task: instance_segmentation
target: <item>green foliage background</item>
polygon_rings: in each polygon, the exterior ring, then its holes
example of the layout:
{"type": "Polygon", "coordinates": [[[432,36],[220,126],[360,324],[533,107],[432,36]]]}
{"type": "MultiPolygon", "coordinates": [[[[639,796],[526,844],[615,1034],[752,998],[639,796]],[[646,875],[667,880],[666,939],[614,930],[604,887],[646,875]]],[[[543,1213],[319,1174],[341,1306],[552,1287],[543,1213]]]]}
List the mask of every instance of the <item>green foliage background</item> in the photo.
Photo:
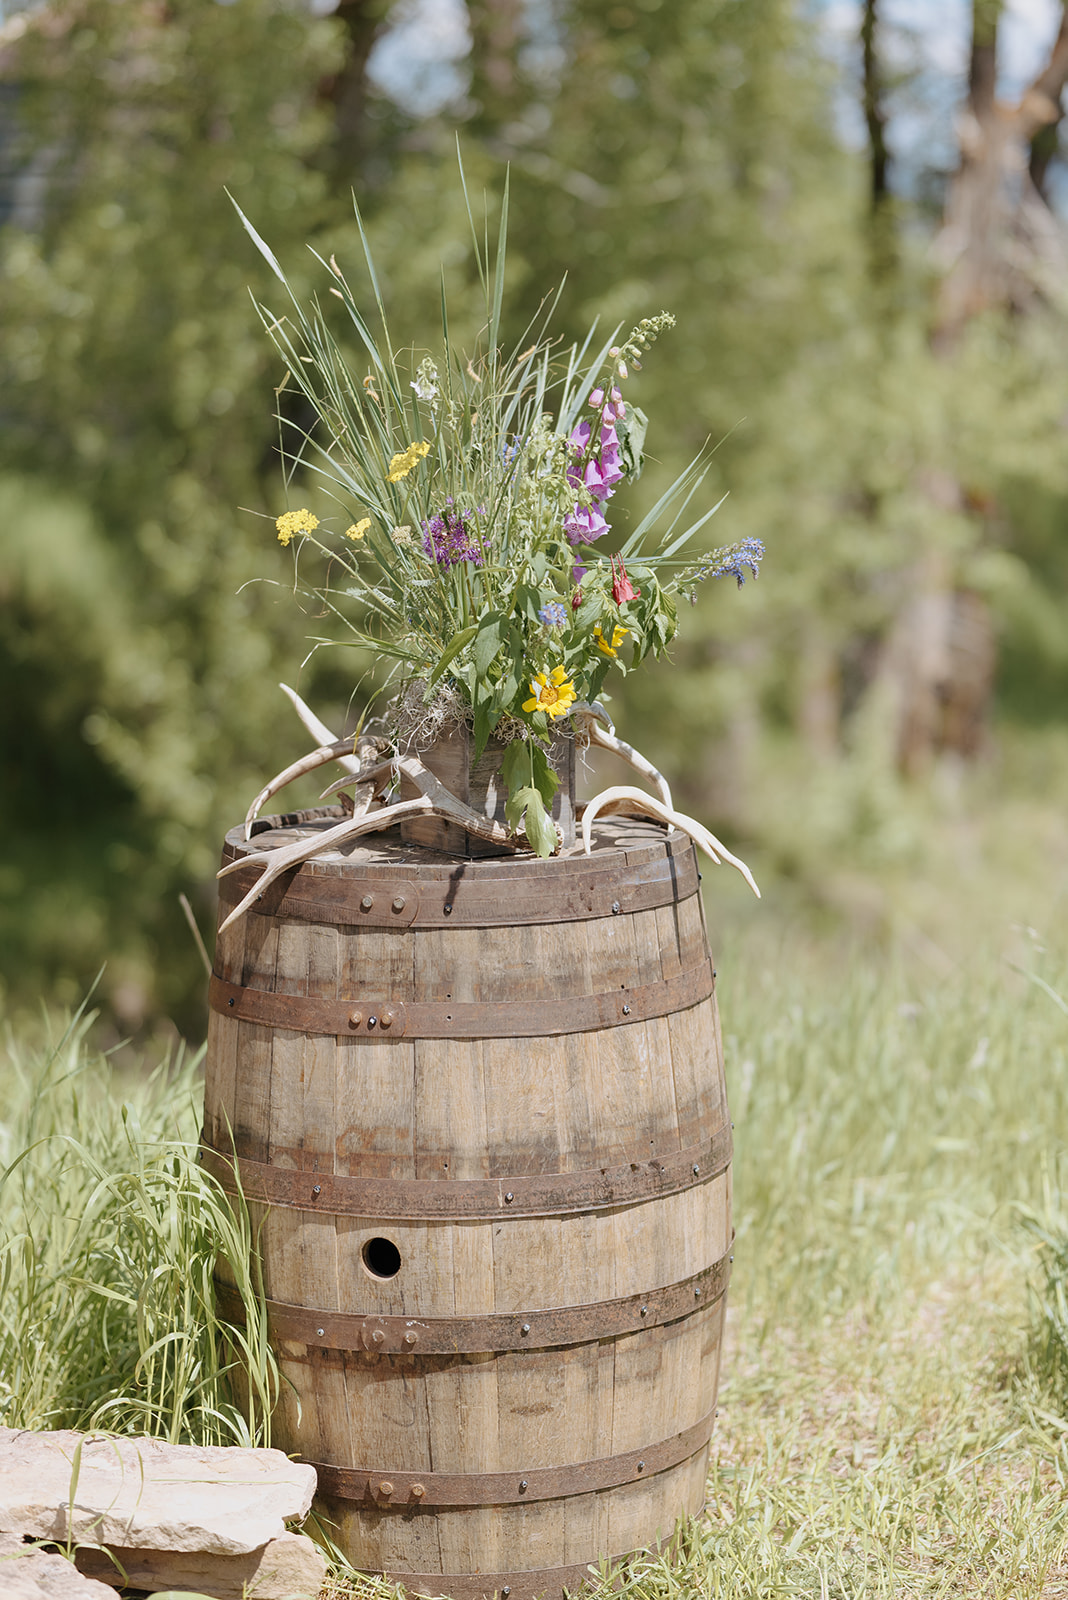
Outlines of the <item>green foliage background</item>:
{"type": "Polygon", "coordinates": [[[302,674],[309,624],[289,593],[292,559],[275,544],[271,520],[285,505],[272,411],[281,381],[246,292],[269,287],[223,191],[230,189],[301,287],[319,283],[306,242],[356,268],[350,189],[365,210],[394,325],[432,346],[443,263],[458,341],[477,332],[477,297],[454,155],[459,131],[469,177],[493,208],[507,162],[513,175],[509,318],[517,331],[565,273],[563,332],[672,308],[681,322],[628,388],[651,418],[651,465],[631,503],[637,514],[707,437],[723,437],[712,494],[731,489],[712,542],[761,536],[770,550],[762,584],[701,594],[673,663],[630,680],[621,712],[629,736],[670,772],[686,805],[818,899],[830,858],[871,869],[898,849],[901,789],[869,666],[921,564],[934,559],[993,605],[1001,638],[1000,724],[1041,731],[1058,717],[1068,681],[1064,327],[1055,310],[975,324],[950,360],[930,349],[932,285],[919,218],[902,228],[897,266],[877,266],[863,161],[835,132],[835,80],[812,19],[794,0],[559,0],[551,7],[471,0],[465,93],[432,115],[403,111],[365,77],[366,52],[404,8],[349,4],[325,19],[288,0],[171,0],[165,8],[100,0],[55,0],[3,46],[10,213],[0,232],[0,816],[0,963],[13,1000],[43,991],[71,1000],[108,955],[107,994],[125,1027],[164,1011],[190,1032],[199,1028],[201,976],[176,897],[184,889],[210,924],[217,843],[267,775],[296,755],[304,740],[275,687],[285,677],[338,726],[369,662],[338,652],[316,656],[302,674]],[[806,746],[806,699],[815,675],[829,670],[842,690],[830,749],[806,746]],[[925,488],[936,473],[962,484],[964,509],[945,511],[925,488]],[[502,13],[519,19],[514,46],[500,46],[502,13]]]}

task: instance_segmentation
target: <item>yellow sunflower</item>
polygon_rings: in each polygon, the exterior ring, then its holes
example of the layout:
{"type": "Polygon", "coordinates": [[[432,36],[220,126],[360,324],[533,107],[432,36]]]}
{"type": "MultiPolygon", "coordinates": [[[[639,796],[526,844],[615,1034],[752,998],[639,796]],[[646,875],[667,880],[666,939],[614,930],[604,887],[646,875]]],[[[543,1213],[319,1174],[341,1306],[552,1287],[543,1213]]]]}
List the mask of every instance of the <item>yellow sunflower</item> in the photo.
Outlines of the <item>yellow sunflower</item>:
{"type": "Polygon", "coordinates": [[[543,711],[552,719],[566,714],[572,703],[577,697],[573,682],[568,679],[563,665],[557,665],[548,675],[539,672],[530,685],[531,698],[522,705],[524,712],[543,711]]]}
{"type": "Polygon", "coordinates": [[[627,628],[619,626],[613,627],[610,641],[606,639],[599,624],[594,627],[594,639],[602,653],[614,659],[617,655],[619,646],[627,636],[629,632],[627,628]]]}

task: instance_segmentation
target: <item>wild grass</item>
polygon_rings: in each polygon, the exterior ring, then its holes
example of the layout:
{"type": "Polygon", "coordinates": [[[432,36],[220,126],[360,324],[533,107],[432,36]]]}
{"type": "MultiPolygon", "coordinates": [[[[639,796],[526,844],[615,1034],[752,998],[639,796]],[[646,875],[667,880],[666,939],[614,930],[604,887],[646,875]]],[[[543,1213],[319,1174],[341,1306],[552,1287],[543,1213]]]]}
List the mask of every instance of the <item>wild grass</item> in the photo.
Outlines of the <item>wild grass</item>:
{"type": "MultiPolygon", "coordinates": [[[[807,939],[790,947],[750,932],[725,940],[715,936],[735,1137],[735,1264],[707,1513],[682,1527],[671,1550],[632,1564],[600,1589],[660,1600],[811,1596],[813,1600],[979,1596],[990,1600],[1068,1597],[1068,1117],[1068,966],[1031,934],[1006,931],[1009,948],[946,971],[807,939]]],[[[200,1222],[200,1195],[220,1201],[191,1159],[198,1112],[197,1063],[191,1059],[131,1089],[86,1048],[83,1019],[60,1045],[8,1066],[5,1124],[0,1211],[6,1233],[0,1290],[0,1372],[3,1418],[40,1426],[98,1421],[185,1437],[262,1437],[267,1377],[254,1416],[239,1414],[222,1367],[227,1360],[209,1309],[210,1259],[221,1243],[234,1260],[251,1244],[240,1220],[200,1222]]],[[[396,1589],[336,1565],[331,1595],[386,1600],[396,1589]]]]}
{"type": "Polygon", "coordinates": [[[139,1079],[124,1079],[87,1039],[91,1018],[82,1011],[59,1037],[21,1043],[8,1036],[0,1064],[0,1423],[11,1427],[99,1429],[122,1434],[151,1434],[176,1442],[256,1444],[269,1441],[269,1418],[277,1388],[277,1370],[267,1345],[248,1218],[196,1164],[201,1076],[198,1056],[181,1055],[139,1079]],[[212,1278],[218,1262],[229,1264],[245,1308],[245,1326],[226,1324],[215,1313],[212,1278]]]}
{"type": "MultiPolygon", "coordinates": [[[[810,1596],[814,1600],[978,1596],[1019,1600],[1068,1596],[1068,1302],[1068,1216],[1064,1216],[1068,1019],[1048,992],[1014,969],[1025,966],[1056,995],[1068,993],[1065,965],[1025,934],[1005,929],[1013,966],[998,953],[936,972],[866,950],[851,961],[838,944],[807,938],[791,948],[750,933],[717,949],[729,1087],[735,1123],[735,1266],[706,1515],[683,1526],[670,1550],[616,1573],[597,1592],[667,1600],[810,1596]]],[[[334,1595],[384,1600],[391,1587],[337,1570],[334,1595]]]]}

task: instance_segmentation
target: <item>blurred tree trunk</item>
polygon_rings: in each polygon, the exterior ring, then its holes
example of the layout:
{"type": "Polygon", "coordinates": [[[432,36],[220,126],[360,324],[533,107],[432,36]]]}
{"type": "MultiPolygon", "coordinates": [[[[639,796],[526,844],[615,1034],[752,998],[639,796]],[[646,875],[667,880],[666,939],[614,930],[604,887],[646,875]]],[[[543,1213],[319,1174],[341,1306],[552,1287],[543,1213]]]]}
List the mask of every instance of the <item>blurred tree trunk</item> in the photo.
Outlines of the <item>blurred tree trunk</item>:
{"type": "Polygon", "coordinates": [[[473,128],[482,135],[494,135],[507,123],[516,119],[526,98],[519,69],[518,54],[524,34],[524,0],[468,0],[468,11],[472,40],[472,76],[470,93],[476,107],[472,121],[473,128]]]}
{"type": "Polygon", "coordinates": [[[950,183],[943,225],[935,250],[946,269],[938,300],[935,335],[937,347],[950,348],[970,317],[995,306],[1025,311],[1041,293],[1044,279],[1052,272],[1062,274],[1065,260],[1061,235],[1032,178],[1032,169],[1045,176],[1041,153],[1036,159],[1032,145],[1043,129],[1053,127],[1061,116],[1060,96],[1068,76],[1068,5],[1063,6],[1060,28],[1047,62],[1015,106],[997,100],[997,24],[1002,0],[973,0],[968,98],[959,123],[959,166],[950,183]]]}
{"type": "MultiPolygon", "coordinates": [[[[1038,137],[1061,117],[1059,98],[1068,73],[1068,3],[1063,7],[1060,28],[1046,65],[1015,107],[997,100],[999,0],[972,0],[972,30],[967,99],[959,120],[959,166],[950,183],[936,255],[945,269],[937,299],[933,345],[949,361],[969,319],[996,308],[1024,312],[1038,301],[1044,277],[1065,262],[1059,227],[1044,203],[1031,175],[1037,169],[1043,179],[1051,151],[1038,137]]],[[[974,590],[961,586],[946,556],[934,551],[916,566],[884,646],[878,674],[895,709],[897,762],[906,775],[919,775],[941,752],[969,758],[980,750],[994,682],[996,643],[990,607],[974,590]]],[[[965,488],[950,474],[934,471],[923,485],[925,497],[941,513],[962,514],[969,510],[965,488]]],[[[869,119],[875,172],[879,123],[869,119]]],[[[865,26],[874,25],[874,0],[867,0],[865,26]]]]}
{"type": "Polygon", "coordinates": [[[861,34],[863,74],[862,85],[863,110],[868,133],[870,185],[869,251],[873,283],[878,289],[894,276],[897,263],[895,228],[889,179],[890,155],[886,138],[885,88],[880,59],[878,0],[864,0],[861,34]]]}
{"type": "Polygon", "coordinates": [[[361,177],[372,145],[367,126],[367,63],[380,27],[389,8],[389,0],[340,0],[334,14],[344,29],[346,44],[344,59],[338,71],[323,83],[322,92],[334,107],[335,135],[328,161],[334,181],[355,186],[361,177]]]}

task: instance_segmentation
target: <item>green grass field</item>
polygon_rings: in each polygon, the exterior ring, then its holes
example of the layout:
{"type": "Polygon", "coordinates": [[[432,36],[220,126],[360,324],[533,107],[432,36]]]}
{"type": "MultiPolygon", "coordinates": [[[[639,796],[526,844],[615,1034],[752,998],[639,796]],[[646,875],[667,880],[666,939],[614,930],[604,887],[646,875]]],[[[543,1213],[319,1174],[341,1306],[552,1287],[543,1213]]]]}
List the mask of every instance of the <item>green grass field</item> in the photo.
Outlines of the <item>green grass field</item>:
{"type": "MultiPolygon", "coordinates": [[[[774,890],[757,920],[712,914],[735,1138],[737,1248],[707,1515],[682,1531],[672,1554],[630,1568],[623,1590],[648,1596],[1013,1596],[1068,1596],[1068,1296],[1068,1121],[1068,962],[1020,923],[1012,892],[972,915],[914,937],[845,938],[795,914],[774,890]]],[[[81,1026],[51,1056],[41,1036],[10,1039],[0,1074],[0,1163],[0,1421],[23,1426],[107,1425],[216,1440],[260,1437],[272,1380],[268,1356],[254,1340],[257,1405],[246,1423],[218,1366],[208,1280],[215,1249],[237,1258],[248,1244],[190,1160],[197,1119],[197,1063],[131,1080],[94,1054],[81,1026]]],[[[1060,891],[1052,876],[1031,899],[1052,919],[1060,891]]],[[[338,1572],[334,1592],[387,1593],[338,1572]]],[[[1001,830],[1005,850],[1019,847],[1013,830],[1001,830]]]]}

